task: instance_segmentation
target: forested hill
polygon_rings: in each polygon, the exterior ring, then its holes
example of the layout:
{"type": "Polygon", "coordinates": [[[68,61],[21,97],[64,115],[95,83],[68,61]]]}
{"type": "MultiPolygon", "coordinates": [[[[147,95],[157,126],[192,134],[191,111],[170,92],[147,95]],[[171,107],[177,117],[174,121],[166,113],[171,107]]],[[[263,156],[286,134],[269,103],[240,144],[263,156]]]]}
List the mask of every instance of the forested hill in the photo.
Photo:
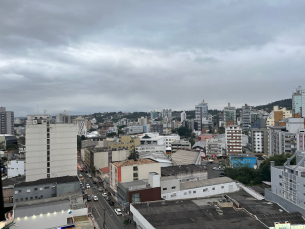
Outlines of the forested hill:
{"type": "Polygon", "coordinates": [[[279,105],[277,106],[282,107],[286,107],[288,111],[289,110],[293,109],[292,108],[292,99],[284,99],[282,100],[276,101],[268,104],[266,105],[260,105],[253,108],[260,110],[262,109],[267,111],[268,112],[272,111],[273,110],[273,106],[279,105]]]}

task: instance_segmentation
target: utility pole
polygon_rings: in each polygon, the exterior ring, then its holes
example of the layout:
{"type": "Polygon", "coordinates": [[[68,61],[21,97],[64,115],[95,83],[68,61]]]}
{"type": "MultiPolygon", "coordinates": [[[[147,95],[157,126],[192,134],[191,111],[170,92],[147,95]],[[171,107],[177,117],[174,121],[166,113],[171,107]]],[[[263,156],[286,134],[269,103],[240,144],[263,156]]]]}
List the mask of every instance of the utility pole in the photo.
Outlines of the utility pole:
{"type": "Polygon", "coordinates": [[[103,208],[104,214],[103,228],[104,229],[106,228],[105,215],[105,210],[107,209],[103,208]]]}

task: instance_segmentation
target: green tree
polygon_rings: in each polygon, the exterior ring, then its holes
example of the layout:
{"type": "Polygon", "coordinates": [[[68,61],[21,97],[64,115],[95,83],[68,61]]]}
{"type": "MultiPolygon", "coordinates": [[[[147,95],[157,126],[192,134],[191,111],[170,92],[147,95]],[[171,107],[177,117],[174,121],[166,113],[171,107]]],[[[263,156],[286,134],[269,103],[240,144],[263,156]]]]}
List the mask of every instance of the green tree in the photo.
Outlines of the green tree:
{"type": "Polygon", "coordinates": [[[114,132],[110,133],[107,133],[107,137],[112,137],[116,136],[116,133],[114,132]]]}
{"type": "Polygon", "coordinates": [[[224,134],[225,132],[225,128],[221,126],[221,127],[218,128],[218,134],[224,134]]]}
{"type": "Polygon", "coordinates": [[[139,156],[139,153],[137,151],[133,151],[135,152],[132,152],[128,158],[130,160],[134,159],[132,160],[138,160],[139,156]]]}

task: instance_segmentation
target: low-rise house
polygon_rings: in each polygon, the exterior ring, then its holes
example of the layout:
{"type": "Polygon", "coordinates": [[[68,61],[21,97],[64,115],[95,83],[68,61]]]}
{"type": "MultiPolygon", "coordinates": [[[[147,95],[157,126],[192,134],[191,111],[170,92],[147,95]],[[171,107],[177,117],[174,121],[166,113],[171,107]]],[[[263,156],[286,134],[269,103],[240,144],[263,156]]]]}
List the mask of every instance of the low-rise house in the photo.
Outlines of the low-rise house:
{"type": "Polygon", "coordinates": [[[148,175],[150,172],[154,172],[160,174],[161,174],[161,168],[160,164],[155,161],[148,159],[140,159],[136,160],[128,160],[110,163],[110,188],[116,193],[118,185],[118,183],[130,182],[131,181],[137,180],[148,179],[148,175]]]}

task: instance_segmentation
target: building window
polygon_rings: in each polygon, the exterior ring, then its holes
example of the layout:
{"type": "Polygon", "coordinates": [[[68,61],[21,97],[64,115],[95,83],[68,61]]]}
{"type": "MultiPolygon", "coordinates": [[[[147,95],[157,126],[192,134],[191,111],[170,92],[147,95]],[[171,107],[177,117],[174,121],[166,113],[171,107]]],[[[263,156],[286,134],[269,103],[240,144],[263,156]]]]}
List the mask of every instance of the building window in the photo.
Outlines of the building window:
{"type": "Polygon", "coordinates": [[[40,198],[43,198],[43,195],[41,195],[40,198]]]}
{"type": "Polygon", "coordinates": [[[50,156],[50,151],[48,150],[47,152],[47,156],[50,156]]]}
{"type": "Polygon", "coordinates": [[[215,190],[214,186],[212,189],[213,190],[215,190]]]}
{"type": "Polygon", "coordinates": [[[133,194],[132,195],[132,203],[142,202],[141,201],[141,197],[140,193],[135,193],[133,194]]]}
{"type": "Polygon", "coordinates": [[[50,174],[47,174],[47,178],[50,178],[50,174]]]}
{"type": "Polygon", "coordinates": [[[37,197],[39,196],[35,196],[35,199],[39,198],[37,197]]]}
{"type": "Polygon", "coordinates": [[[50,168],[47,168],[47,173],[50,173],[50,168]]]}
{"type": "Polygon", "coordinates": [[[15,199],[15,202],[18,202],[18,199],[15,199]]]}
{"type": "Polygon", "coordinates": [[[37,191],[38,189],[39,188],[34,188],[34,191],[37,191]]]}
{"type": "Polygon", "coordinates": [[[56,194],[52,194],[52,197],[56,197],[56,194]]]}
{"type": "Polygon", "coordinates": [[[23,190],[19,190],[19,193],[23,192],[21,191],[23,190]]]}
{"type": "Polygon", "coordinates": [[[176,187],[177,186],[173,186],[172,189],[175,189],[176,187]]]}
{"type": "Polygon", "coordinates": [[[42,187],[38,190],[42,191],[43,189],[43,187],[42,187]]]}
{"type": "Polygon", "coordinates": [[[45,189],[49,189],[49,186],[45,187],[43,188],[45,189]]]}
{"type": "Polygon", "coordinates": [[[138,171],[138,167],[136,166],[134,166],[133,169],[133,171],[138,171]]]}
{"type": "Polygon", "coordinates": [[[193,193],[196,193],[196,191],[193,191],[193,193]]]}
{"type": "Polygon", "coordinates": [[[20,198],[20,201],[23,201],[23,198],[20,198]]]}
{"type": "Polygon", "coordinates": [[[133,175],[134,179],[136,177],[138,177],[138,173],[134,173],[133,175]]]}
{"type": "Polygon", "coordinates": [[[47,162],[47,167],[50,167],[50,162],[47,162]]]}
{"type": "Polygon", "coordinates": [[[206,189],[203,189],[203,193],[204,192],[208,191],[208,188],[204,188],[206,189]]]}
{"type": "Polygon", "coordinates": [[[57,186],[52,186],[53,191],[56,187],[57,186]]]}
{"type": "Polygon", "coordinates": [[[15,191],[15,194],[18,194],[18,191],[15,191]]]}
{"type": "Polygon", "coordinates": [[[47,157],[47,161],[50,161],[50,157],[48,155],[47,157]]]}
{"type": "Polygon", "coordinates": [[[25,199],[27,202],[28,198],[28,197],[26,197],[25,199]]]}
{"type": "Polygon", "coordinates": [[[184,192],[184,195],[187,195],[187,192],[184,192]]]}
{"type": "Polygon", "coordinates": [[[221,186],[222,189],[224,189],[224,186],[221,186]]]}
{"type": "Polygon", "coordinates": [[[30,200],[33,200],[33,197],[30,197],[30,200]]]}
{"type": "Polygon", "coordinates": [[[163,190],[167,190],[167,188],[163,188],[163,190]]]}
{"type": "Polygon", "coordinates": [[[27,192],[31,192],[31,190],[29,189],[27,189],[27,192]]]}

